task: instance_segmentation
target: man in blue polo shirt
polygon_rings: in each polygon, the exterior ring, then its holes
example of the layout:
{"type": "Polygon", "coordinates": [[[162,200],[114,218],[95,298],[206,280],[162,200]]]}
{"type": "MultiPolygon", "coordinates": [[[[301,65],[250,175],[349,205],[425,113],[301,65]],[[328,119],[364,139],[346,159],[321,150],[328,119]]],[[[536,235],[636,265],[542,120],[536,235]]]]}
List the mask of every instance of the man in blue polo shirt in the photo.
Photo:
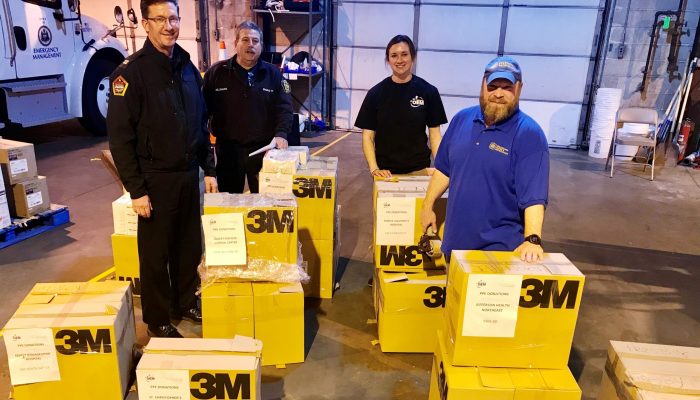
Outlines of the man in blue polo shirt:
{"type": "Polygon", "coordinates": [[[519,98],[523,84],[520,65],[511,57],[498,57],[487,64],[482,81],[480,105],[461,110],[452,120],[443,138],[435,160],[436,170],[429,185],[421,216],[424,230],[436,229],[436,218],[433,209],[434,202],[449,188],[446,222],[442,250],[448,257],[452,250],[481,250],[516,251],[524,261],[532,262],[542,260],[541,233],[545,209],[548,199],[549,157],[547,141],[543,131],[535,121],[519,109],[519,98]]]}

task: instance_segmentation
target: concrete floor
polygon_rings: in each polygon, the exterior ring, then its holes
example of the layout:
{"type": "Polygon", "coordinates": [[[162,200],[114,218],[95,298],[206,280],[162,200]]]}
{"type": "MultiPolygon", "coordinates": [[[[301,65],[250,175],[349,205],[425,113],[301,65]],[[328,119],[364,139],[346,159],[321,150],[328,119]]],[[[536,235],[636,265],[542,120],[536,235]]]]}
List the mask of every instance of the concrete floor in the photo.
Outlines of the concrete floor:
{"type": "MultiPolygon", "coordinates": [[[[582,389],[586,400],[595,399],[603,370],[607,342],[613,339],[700,347],[700,195],[700,171],[674,167],[658,168],[654,183],[634,171],[622,170],[612,180],[602,170],[602,161],[590,159],[583,151],[551,150],[551,195],[544,228],[545,251],[565,253],[586,275],[587,280],[569,364],[582,389]]],[[[362,156],[360,135],[353,134],[323,152],[324,156],[340,156],[339,200],[342,208],[341,287],[332,301],[306,300],[307,357],[304,364],[290,365],[287,369],[263,368],[263,396],[267,399],[426,399],[432,358],[430,354],[384,354],[370,342],[376,338],[376,326],[366,323],[373,316],[370,288],[365,285],[371,272],[371,182],[362,156]]],[[[52,202],[70,206],[71,224],[0,251],[0,324],[4,324],[35,282],[87,280],[112,266],[110,235],[112,231],[111,203],[121,191],[97,157],[107,146],[105,138],[93,138],[74,121],[18,132],[11,137],[36,143],[39,172],[47,176],[52,202]]],[[[4,344],[0,346],[0,394],[10,391],[4,344]]],[[[304,140],[314,150],[343,135],[340,131],[304,140]]],[[[179,327],[189,336],[197,336],[200,328],[184,323],[179,327]]],[[[142,323],[137,324],[140,344],[147,341],[142,323]]]]}

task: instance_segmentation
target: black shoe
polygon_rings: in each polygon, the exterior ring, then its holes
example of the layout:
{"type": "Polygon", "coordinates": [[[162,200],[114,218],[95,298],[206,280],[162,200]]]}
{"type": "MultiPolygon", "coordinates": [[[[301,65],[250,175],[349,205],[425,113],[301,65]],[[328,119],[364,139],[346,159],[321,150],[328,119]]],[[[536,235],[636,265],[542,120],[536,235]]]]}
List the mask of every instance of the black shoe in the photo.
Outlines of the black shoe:
{"type": "Polygon", "coordinates": [[[196,323],[202,323],[202,313],[200,308],[195,307],[178,314],[171,315],[173,319],[182,320],[187,320],[196,323]]]}
{"type": "Polygon", "coordinates": [[[159,326],[152,325],[148,325],[148,334],[153,337],[170,338],[184,338],[179,332],[176,327],[171,324],[159,326]]]}

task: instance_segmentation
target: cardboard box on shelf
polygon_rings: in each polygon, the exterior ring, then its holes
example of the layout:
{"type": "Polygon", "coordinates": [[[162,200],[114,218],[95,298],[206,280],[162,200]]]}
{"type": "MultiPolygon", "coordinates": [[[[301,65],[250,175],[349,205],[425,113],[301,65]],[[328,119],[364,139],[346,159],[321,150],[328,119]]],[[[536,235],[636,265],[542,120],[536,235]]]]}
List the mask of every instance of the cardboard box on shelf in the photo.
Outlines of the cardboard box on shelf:
{"type": "Polygon", "coordinates": [[[563,254],[545,253],[543,261],[539,263],[529,263],[522,261],[514,252],[493,252],[456,250],[452,252],[451,262],[449,267],[446,303],[446,333],[450,364],[462,366],[472,366],[561,369],[567,366],[584,285],[584,276],[563,254]]]}
{"type": "Polygon", "coordinates": [[[304,362],[304,305],[303,290],[300,284],[257,282],[219,282],[203,288],[202,301],[203,321],[202,330],[204,338],[231,338],[237,335],[251,336],[263,342],[262,366],[304,362]]]}
{"type": "Polygon", "coordinates": [[[114,233],[122,235],[137,235],[138,227],[138,215],[133,211],[131,198],[129,193],[125,193],[114,201],[112,203],[114,233]]]}
{"type": "Polygon", "coordinates": [[[45,176],[39,176],[14,184],[12,188],[12,197],[8,197],[11,214],[20,217],[27,218],[50,209],[50,202],[47,183],[45,176]]]}
{"type": "Polygon", "coordinates": [[[460,367],[451,365],[448,360],[448,352],[443,333],[438,332],[438,347],[435,351],[431,375],[429,394],[429,400],[448,400],[471,399],[506,400],[544,399],[551,400],[581,400],[581,391],[571,373],[567,368],[559,369],[530,369],[475,367],[460,367]]]}
{"type": "Polygon", "coordinates": [[[602,383],[599,391],[598,400],[685,400],[698,399],[700,395],[700,348],[629,342],[611,341],[609,347],[602,383]]]}
{"type": "Polygon", "coordinates": [[[194,338],[172,339],[152,338],[145,349],[136,371],[139,399],[261,399],[261,381],[260,358],[262,343],[249,337],[237,336],[232,339],[204,339],[194,338]]]}
{"type": "Polygon", "coordinates": [[[93,399],[122,400],[127,393],[129,376],[133,363],[133,346],[135,342],[135,331],[132,298],[129,284],[121,282],[98,282],[94,283],[68,283],[36,284],[4,328],[4,336],[13,387],[13,398],[17,400],[54,399],[71,399],[84,400],[93,399]]]}
{"type": "Polygon", "coordinates": [[[242,213],[246,230],[245,234],[247,243],[246,247],[248,259],[254,258],[296,264],[298,256],[298,237],[297,204],[295,197],[291,194],[241,194],[219,193],[205,193],[204,198],[204,214],[235,213],[242,213]]]}
{"type": "Polygon", "coordinates": [[[111,235],[115,273],[116,280],[123,281],[132,283],[134,294],[140,295],[141,291],[140,278],[140,265],[138,251],[137,236],[115,234],[111,235]]]}
{"type": "Polygon", "coordinates": [[[437,338],[436,332],[444,326],[444,313],[446,286],[446,274],[426,271],[403,273],[396,273],[375,269],[375,276],[373,288],[377,287],[375,298],[375,312],[377,316],[379,342],[383,352],[430,353],[434,351],[437,338]]]}
{"type": "MultiPolygon", "coordinates": [[[[0,165],[5,184],[8,188],[12,185],[37,176],[37,170],[36,161],[33,144],[5,139],[0,138],[0,165]]],[[[7,188],[7,192],[11,191],[7,188]]]]}

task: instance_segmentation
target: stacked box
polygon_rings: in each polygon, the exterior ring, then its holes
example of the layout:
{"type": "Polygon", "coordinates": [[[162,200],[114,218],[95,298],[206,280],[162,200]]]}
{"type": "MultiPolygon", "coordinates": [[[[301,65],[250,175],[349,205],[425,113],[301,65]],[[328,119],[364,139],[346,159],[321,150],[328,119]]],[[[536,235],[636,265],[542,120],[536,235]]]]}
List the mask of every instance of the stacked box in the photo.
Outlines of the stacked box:
{"type": "Polygon", "coordinates": [[[11,215],[27,218],[50,209],[50,201],[45,177],[38,176],[33,144],[9,140],[0,138],[0,166],[2,170],[4,185],[4,190],[11,215]]]}
{"type": "Polygon", "coordinates": [[[575,328],[584,285],[584,275],[562,254],[545,253],[542,263],[528,263],[520,260],[519,255],[513,252],[456,251],[452,252],[448,275],[445,310],[448,359],[450,364],[460,366],[566,369],[575,328]]]}
{"type": "Polygon", "coordinates": [[[262,343],[249,337],[237,336],[232,339],[174,339],[152,338],[144,350],[144,354],[140,360],[136,372],[138,384],[138,393],[140,399],[256,399],[261,399],[261,381],[260,358],[262,343]]]}
{"type": "Polygon", "coordinates": [[[558,400],[579,400],[581,396],[581,391],[571,373],[568,369],[528,369],[506,368],[476,367],[463,367],[451,365],[449,361],[448,350],[443,333],[438,332],[438,342],[433,361],[429,394],[429,400],[489,399],[487,400],[518,400],[535,399],[558,400]]]}
{"type": "MultiPolygon", "coordinates": [[[[207,338],[231,338],[237,335],[251,336],[263,342],[262,366],[304,362],[304,311],[303,290],[301,284],[257,282],[245,282],[232,278],[220,278],[213,282],[205,284],[202,289],[203,336],[207,338]]],[[[252,194],[248,195],[218,193],[204,195],[204,214],[231,213],[243,213],[245,228],[248,260],[257,259],[296,264],[298,255],[298,231],[296,198],[290,194],[252,194]]]]}
{"type": "Polygon", "coordinates": [[[338,161],[337,157],[320,157],[312,156],[298,168],[295,174],[284,174],[263,168],[259,177],[261,193],[292,193],[296,198],[298,206],[298,227],[303,259],[307,262],[307,271],[311,278],[310,282],[304,285],[305,295],[311,297],[332,298],[339,247],[339,230],[337,226],[339,216],[337,204],[337,173],[338,161]]]}
{"type": "Polygon", "coordinates": [[[378,326],[379,343],[383,352],[430,353],[434,351],[437,338],[437,332],[444,324],[444,315],[446,284],[446,276],[443,271],[426,271],[403,273],[397,273],[376,269],[374,280],[373,290],[375,297],[375,310],[378,326]]]}
{"type": "MultiPolygon", "coordinates": [[[[442,269],[445,265],[443,258],[432,259],[418,252],[418,244],[421,237],[424,233],[421,223],[420,216],[430,178],[430,176],[395,176],[390,180],[375,180],[373,196],[374,200],[374,259],[375,267],[393,271],[399,271],[429,269],[442,269]]],[[[447,192],[441,198],[437,199],[434,205],[439,238],[443,236],[447,201],[447,192]]]]}
{"type": "Polygon", "coordinates": [[[10,214],[8,201],[7,194],[5,189],[4,180],[2,174],[0,174],[0,230],[12,224],[10,214]]]}
{"type": "Polygon", "coordinates": [[[140,279],[140,265],[139,261],[137,240],[138,220],[138,215],[133,211],[131,198],[129,193],[125,193],[112,203],[114,232],[111,237],[115,272],[115,276],[117,280],[131,282],[133,286],[133,290],[134,294],[139,295],[141,290],[140,279]]]}
{"type": "Polygon", "coordinates": [[[112,281],[91,283],[37,283],[4,328],[4,336],[13,387],[13,398],[17,400],[52,399],[105,399],[122,400],[128,391],[129,374],[133,366],[132,352],[135,341],[135,328],[131,292],[128,283],[112,281]]]}
{"type": "Polygon", "coordinates": [[[217,282],[204,288],[202,295],[202,307],[203,315],[202,332],[204,338],[232,338],[237,335],[251,336],[263,342],[262,365],[275,365],[304,362],[304,299],[301,283],[293,284],[258,282],[217,282]]]}
{"type": "Polygon", "coordinates": [[[653,344],[611,341],[608,350],[608,354],[602,381],[597,400],[685,400],[698,399],[700,395],[700,348],[673,346],[653,344]]]}

